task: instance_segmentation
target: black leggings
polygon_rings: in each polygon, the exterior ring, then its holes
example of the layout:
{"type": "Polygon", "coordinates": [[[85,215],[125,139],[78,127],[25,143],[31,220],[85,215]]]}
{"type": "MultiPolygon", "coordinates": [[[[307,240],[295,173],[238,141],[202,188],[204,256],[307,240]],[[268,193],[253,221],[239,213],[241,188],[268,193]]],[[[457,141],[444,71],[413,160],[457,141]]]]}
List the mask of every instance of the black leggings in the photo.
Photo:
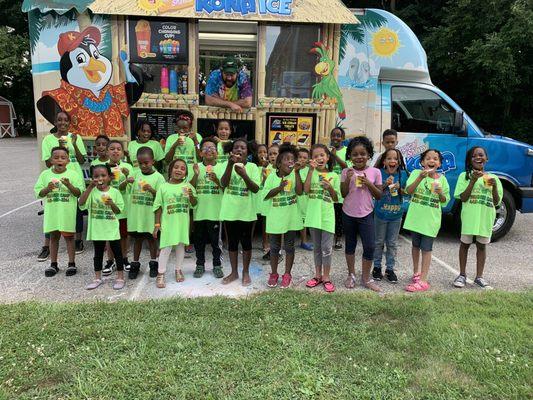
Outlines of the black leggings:
{"type": "Polygon", "coordinates": [[[335,236],[338,238],[342,236],[344,232],[343,225],[343,213],[342,209],[343,205],[342,203],[334,203],[335,219],[335,236]]]}
{"type": "Polygon", "coordinates": [[[231,252],[238,250],[239,241],[241,244],[243,251],[248,251],[252,250],[252,235],[253,221],[225,221],[228,238],[228,250],[231,252]]]}
{"type": "MultiPolygon", "coordinates": [[[[97,272],[102,270],[103,266],[103,259],[106,245],[106,241],[93,241],[94,251],[94,270],[97,272]]],[[[123,258],[121,249],[120,240],[116,240],[112,241],[109,241],[110,246],[114,256],[116,267],[118,271],[123,271],[123,258]]]]}

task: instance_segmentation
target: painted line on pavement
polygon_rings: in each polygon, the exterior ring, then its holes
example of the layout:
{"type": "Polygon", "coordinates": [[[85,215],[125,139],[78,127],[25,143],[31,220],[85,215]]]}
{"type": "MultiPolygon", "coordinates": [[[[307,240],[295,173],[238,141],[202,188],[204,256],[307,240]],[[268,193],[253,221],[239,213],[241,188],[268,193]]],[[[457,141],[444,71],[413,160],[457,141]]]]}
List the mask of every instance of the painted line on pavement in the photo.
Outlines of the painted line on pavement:
{"type": "Polygon", "coordinates": [[[43,200],[40,199],[38,199],[34,201],[19,207],[0,215],[0,218],[2,218],[11,214],[24,208],[34,204],[43,200]]]}
{"type": "MultiPolygon", "coordinates": [[[[431,258],[438,264],[440,265],[457,276],[459,275],[459,271],[454,268],[445,262],[438,258],[432,254],[431,258]]],[[[411,244],[411,241],[403,235],[399,235],[404,241],[410,244],[411,244]]],[[[468,278],[466,279],[468,284],[473,284],[474,282],[470,279],[468,278]]]]}
{"type": "Polygon", "coordinates": [[[147,282],[148,271],[143,271],[142,278],[138,281],[136,286],[133,291],[131,296],[130,296],[129,300],[136,300],[139,296],[142,289],[146,286],[147,282]]]}

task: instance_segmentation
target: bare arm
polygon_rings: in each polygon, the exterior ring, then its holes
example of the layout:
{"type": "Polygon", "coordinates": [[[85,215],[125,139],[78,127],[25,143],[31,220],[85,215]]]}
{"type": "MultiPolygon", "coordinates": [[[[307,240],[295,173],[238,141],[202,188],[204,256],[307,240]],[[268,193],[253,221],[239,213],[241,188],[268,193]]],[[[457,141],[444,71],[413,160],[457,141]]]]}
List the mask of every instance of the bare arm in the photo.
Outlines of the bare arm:
{"type": "Polygon", "coordinates": [[[228,160],[224,173],[222,176],[221,180],[221,184],[222,188],[226,188],[229,184],[231,176],[232,170],[234,164],[231,158],[231,156],[228,160]]]}
{"type": "Polygon", "coordinates": [[[297,195],[302,195],[303,193],[303,183],[300,174],[300,170],[296,170],[295,174],[296,180],[295,187],[295,191],[297,195]]]}
{"type": "Polygon", "coordinates": [[[80,206],[82,206],[86,203],[89,196],[95,185],[94,181],[91,181],[91,182],[87,187],[85,191],[83,192],[79,198],[78,202],[80,206]]]}
{"type": "Polygon", "coordinates": [[[314,167],[313,169],[310,165],[309,170],[306,179],[304,183],[304,192],[308,194],[310,192],[311,182],[312,175],[314,171],[314,167]]]}

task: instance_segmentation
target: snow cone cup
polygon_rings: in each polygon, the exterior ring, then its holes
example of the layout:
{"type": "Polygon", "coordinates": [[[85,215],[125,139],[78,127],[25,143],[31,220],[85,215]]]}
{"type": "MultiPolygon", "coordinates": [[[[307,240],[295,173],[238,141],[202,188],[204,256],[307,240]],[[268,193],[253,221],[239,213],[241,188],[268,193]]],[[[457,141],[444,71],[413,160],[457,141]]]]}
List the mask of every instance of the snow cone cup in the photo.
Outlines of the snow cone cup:
{"type": "Polygon", "coordinates": [[[55,178],[52,178],[51,181],[54,185],[55,187],[54,191],[55,190],[59,189],[60,184],[60,180],[55,178]]]}
{"type": "Polygon", "coordinates": [[[361,175],[355,175],[355,186],[359,188],[363,186],[362,179],[363,176],[361,175]]]}
{"type": "Polygon", "coordinates": [[[431,193],[436,193],[436,191],[440,188],[440,184],[439,180],[433,180],[433,182],[431,184],[431,193]]]}
{"type": "Polygon", "coordinates": [[[391,184],[390,186],[389,184],[389,189],[391,196],[395,197],[396,196],[398,195],[398,190],[396,186],[396,184],[391,184]]]}
{"type": "Polygon", "coordinates": [[[491,178],[489,174],[485,174],[483,175],[483,179],[484,187],[487,188],[491,188],[492,186],[490,180],[491,178]]]}
{"type": "Polygon", "coordinates": [[[107,194],[103,194],[102,193],[101,198],[102,203],[106,204],[107,202],[110,198],[111,197],[107,194]]]}
{"type": "Polygon", "coordinates": [[[290,192],[292,189],[292,180],[288,180],[286,181],[287,183],[284,187],[284,191],[286,192],[290,192]]]}
{"type": "Polygon", "coordinates": [[[119,167],[118,166],[113,168],[112,169],[112,177],[114,181],[118,181],[119,180],[121,171],[119,167]]]}
{"type": "Polygon", "coordinates": [[[327,180],[327,173],[322,172],[320,173],[319,174],[319,180],[320,182],[324,180],[327,180]]]}
{"type": "Polygon", "coordinates": [[[186,186],[185,185],[182,189],[183,196],[188,198],[189,196],[189,188],[186,186]]]}

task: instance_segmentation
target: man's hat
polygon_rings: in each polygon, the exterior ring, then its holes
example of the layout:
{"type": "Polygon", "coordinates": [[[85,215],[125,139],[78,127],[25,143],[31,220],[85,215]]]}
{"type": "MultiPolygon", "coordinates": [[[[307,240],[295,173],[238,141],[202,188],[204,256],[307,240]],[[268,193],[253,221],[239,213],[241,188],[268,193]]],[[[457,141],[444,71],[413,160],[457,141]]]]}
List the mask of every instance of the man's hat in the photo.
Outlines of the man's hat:
{"type": "Polygon", "coordinates": [[[97,48],[100,43],[101,39],[101,35],[100,31],[97,27],[93,26],[89,26],[81,32],[74,31],[70,31],[60,34],[57,46],[58,50],[60,56],[77,48],[84,39],[88,38],[92,40],[97,48]]]}
{"type": "Polygon", "coordinates": [[[224,73],[227,73],[234,74],[238,72],[238,67],[237,60],[232,57],[228,57],[223,60],[221,68],[224,73]]]}

